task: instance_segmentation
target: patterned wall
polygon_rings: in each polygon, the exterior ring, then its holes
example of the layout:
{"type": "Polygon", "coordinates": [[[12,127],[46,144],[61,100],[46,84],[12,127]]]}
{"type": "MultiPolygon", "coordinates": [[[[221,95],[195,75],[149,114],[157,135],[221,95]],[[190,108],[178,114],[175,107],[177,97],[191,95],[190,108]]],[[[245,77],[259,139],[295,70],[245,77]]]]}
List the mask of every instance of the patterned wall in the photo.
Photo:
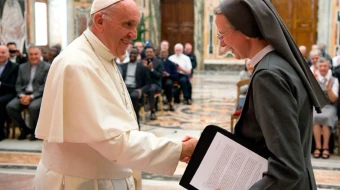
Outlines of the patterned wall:
{"type": "Polygon", "coordinates": [[[4,44],[8,42],[15,42],[17,45],[18,49],[23,50],[25,39],[26,41],[26,33],[27,35],[26,29],[25,0],[0,0],[0,38],[1,44],[4,44]]]}
{"type": "Polygon", "coordinates": [[[224,60],[226,59],[231,61],[234,60],[234,56],[228,48],[222,47],[219,46],[219,41],[217,38],[217,29],[215,23],[215,17],[213,12],[215,7],[217,7],[219,3],[222,0],[207,0],[209,1],[205,1],[204,22],[204,59],[207,60],[224,60]]]}

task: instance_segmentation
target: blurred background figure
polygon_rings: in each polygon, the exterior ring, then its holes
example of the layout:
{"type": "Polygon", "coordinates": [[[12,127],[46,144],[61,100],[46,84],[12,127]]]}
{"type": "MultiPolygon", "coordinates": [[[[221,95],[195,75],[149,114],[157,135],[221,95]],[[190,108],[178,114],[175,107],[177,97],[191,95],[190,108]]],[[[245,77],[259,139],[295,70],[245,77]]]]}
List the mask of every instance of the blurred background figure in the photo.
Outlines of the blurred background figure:
{"type": "Polygon", "coordinates": [[[190,76],[191,79],[193,76],[194,70],[197,66],[197,61],[196,56],[193,52],[193,49],[191,44],[190,43],[186,43],[184,49],[184,54],[186,55],[190,58],[191,62],[192,68],[190,76]]]}
{"type": "Polygon", "coordinates": [[[299,46],[299,49],[301,53],[305,59],[306,61],[308,59],[307,54],[306,56],[307,50],[306,46],[299,46]]]}
{"type": "Polygon", "coordinates": [[[10,42],[6,44],[8,45],[7,46],[9,50],[9,57],[10,55],[9,59],[14,63],[20,64],[25,63],[29,60],[27,59],[26,55],[22,54],[18,48],[17,47],[16,43],[14,42],[10,42]]]}
{"type": "Polygon", "coordinates": [[[318,158],[321,157],[325,159],[329,158],[330,154],[329,146],[329,142],[332,130],[336,127],[338,121],[336,104],[338,97],[339,87],[339,83],[337,78],[331,76],[327,76],[330,69],[329,65],[329,61],[325,58],[320,58],[318,64],[319,72],[318,81],[321,87],[325,94],[329,99],[330,103],[323,108],[322,109],[322,113],[317,113],[314,109],[313,120],[313,134],[315,142],[315,149],[313,155],[314,158],[318,158]],[[323,140],[321,142],[321,135],[323,140]]]}
{"type": "MultiPolygon", "coordinates": [[[[251,63],[251,59],[246,59],[245,62],[245,68],[244,70],[240,72],[239,77],[240,75],[240,80],[251,79],[253,73],[254,67],[251,63]]],[[[241,86],[240,91],[240,95],[238,104],[238,108],[236,109],[241,109],[239,108],[243,107],[245,99],[249,86],[250,85],[243,85],[245,86],[241,86]]]]}

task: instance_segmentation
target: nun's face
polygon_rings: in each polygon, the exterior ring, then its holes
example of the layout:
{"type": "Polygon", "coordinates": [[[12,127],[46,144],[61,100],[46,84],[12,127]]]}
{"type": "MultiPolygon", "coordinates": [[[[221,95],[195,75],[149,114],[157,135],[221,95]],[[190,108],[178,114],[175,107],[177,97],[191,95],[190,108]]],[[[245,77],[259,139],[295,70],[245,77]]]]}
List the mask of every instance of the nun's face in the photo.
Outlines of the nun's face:
{"type": "Polygon", "coordinates": [[[234,55],[235,55],[236,59],[241,59],[248,58],[248,50],[247,37],[240,32],[230,27],[231,25],[225,17],[225,16],[221,14],[217,14],[216,16],[215,23],[220,34],[220,46],[222,47],[226,47],[230,48],[234,55]]]}

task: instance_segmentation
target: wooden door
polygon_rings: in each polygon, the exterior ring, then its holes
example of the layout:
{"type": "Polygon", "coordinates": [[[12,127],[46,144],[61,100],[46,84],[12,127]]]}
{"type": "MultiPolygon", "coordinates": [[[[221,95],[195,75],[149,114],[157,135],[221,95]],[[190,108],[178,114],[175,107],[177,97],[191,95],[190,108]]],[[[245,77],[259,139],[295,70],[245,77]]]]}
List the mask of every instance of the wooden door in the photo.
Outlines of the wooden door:
{"type": "Polygon", "coordinates": [[[188,42],[194,46],[194,0],[161,0],[161,40],[165,40],[169,41],[169,48],[170,52],[173,52],[175,43],[182,43],[183,45],[188,42]]]}
{"type": "Polygon", "coordinates": [[[298,46],[303,45],[307,47],[307,55],[308,55],[312,45],[316,43],[317,33],[317,18],[318,0],[270,0],[282,18],[293,37],[295,41],[298,46]]]}

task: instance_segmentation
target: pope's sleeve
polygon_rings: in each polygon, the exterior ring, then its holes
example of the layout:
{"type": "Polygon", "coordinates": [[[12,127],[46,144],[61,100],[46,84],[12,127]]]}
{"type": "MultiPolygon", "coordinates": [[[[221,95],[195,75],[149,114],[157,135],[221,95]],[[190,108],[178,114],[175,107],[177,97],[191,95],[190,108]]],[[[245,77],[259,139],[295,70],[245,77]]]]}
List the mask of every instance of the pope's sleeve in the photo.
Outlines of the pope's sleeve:
{"type": "Polygon", "coordinates": [[[149,172],[169,175],[173,175],[175,171],[179,161],[182,148],[182,142],[173,140],[166,138],[159,138],[154,135],[150,133],[133,130],[122,134],[114,138],[107,140],[99,142],[88,143],[88,145],[97,151],[106,158],[111,161],[116,163],[116,164],[136,170],[149,172]]]}

